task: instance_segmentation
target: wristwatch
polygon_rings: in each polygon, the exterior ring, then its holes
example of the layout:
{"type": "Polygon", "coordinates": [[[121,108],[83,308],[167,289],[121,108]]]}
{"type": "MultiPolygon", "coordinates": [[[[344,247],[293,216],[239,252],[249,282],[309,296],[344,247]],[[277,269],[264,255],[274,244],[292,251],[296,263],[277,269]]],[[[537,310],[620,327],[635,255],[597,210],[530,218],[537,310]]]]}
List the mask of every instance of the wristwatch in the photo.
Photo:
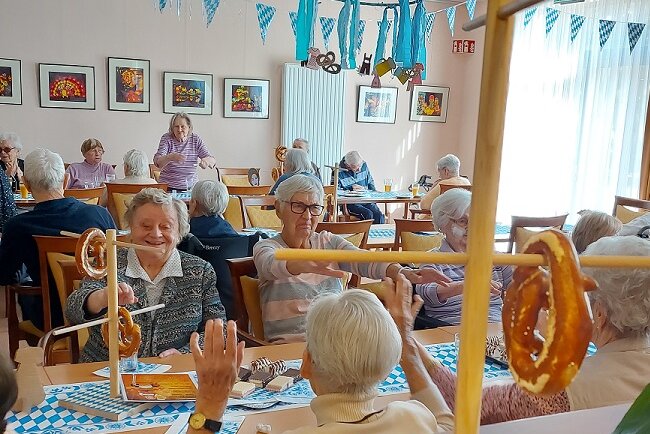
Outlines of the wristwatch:
{"type": "Polygon", "coordinates": [[[189,425],[194,429],[203,429],[210,432],[214,433],[219,432],[222,426],[222,422],[208,419],[202,413],[198,412],[192,414],[189,419],[189,425]]]}

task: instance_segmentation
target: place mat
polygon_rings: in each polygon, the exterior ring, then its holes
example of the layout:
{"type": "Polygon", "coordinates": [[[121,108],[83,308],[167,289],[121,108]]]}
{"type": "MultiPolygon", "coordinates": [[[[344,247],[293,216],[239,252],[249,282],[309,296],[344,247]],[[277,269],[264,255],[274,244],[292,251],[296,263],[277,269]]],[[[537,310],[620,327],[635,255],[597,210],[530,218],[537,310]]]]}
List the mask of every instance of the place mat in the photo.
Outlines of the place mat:
{"type": "Polygon", "coordinates": [[[395,229],[374,229],[371,227],[368,234],[369,238],[394,238],[395,236],[395,229]]]}
{"type": "Polygon", "coordinates": [[[172,191],[172,193],[171,194],[173,198],[181,200],[187,200],[191,199],[191,191],[172,191]]]}
{"type": "MultiPolygon", "coordinates": [[[[236,434],[243,423],[245,418],[243,417],[224,417],[219,434],[236,434]]],[[[185,434],[189,428],[189,424],[188,423],[191,413],[190,413],[180,415],[172,426],[167,430],[165,434],[185,434]]]]}
{"type": "MultiPolygon", "coordinates": [[[[509,235],[510,233],[511,227],[510,225],[502,224],[497,223],[495,226],[495,234],[498,235],[509,235]]],[[[562,228],[562,231],[567,233],[571,233],[573,231],[574,225],[570,224],[564,224],[562,228]]]]}
{"type": "MultiPolygon", "coordinates": [[[[171,369],[171,365],[157,364],[152,364],[148,363],[138,362],[136,371],[128,373],[162,373],[166,372],[171,369]]],[[[110,370],[108,366],[100,369],[93,372],[93,374],[104,378],[110,378],[110,370]]]]}

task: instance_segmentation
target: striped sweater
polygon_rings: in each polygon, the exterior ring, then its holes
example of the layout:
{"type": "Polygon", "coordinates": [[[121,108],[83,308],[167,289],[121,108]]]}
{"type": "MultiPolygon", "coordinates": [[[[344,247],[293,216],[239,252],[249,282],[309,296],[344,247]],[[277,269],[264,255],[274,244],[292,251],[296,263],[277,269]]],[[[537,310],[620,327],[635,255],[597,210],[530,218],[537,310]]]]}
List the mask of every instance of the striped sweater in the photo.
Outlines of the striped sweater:
{"type": "MultiPolygon", "coordinates": [[[[274,258],[275,249],[288,247],[280,235],[258,242],[254,247],[254,260],[260,281],[259,288],[263,322],[266,341],[277,343],[304,341],[305,325],[305,316],[312,300],[321,294],[332,293],[340,293],[343,289],[341,280],[337,278],[309,273],[293,275],[288,271],[286,261],[279,261],[274,258]]],[[[381,279],[386,276],[387,263],[331,263],[333,268],[374,279],[381,279]]],[[[319,233],[312,233],[309,240],[313,249],[358,250],[355,246],[340,236],[323,231],[319,233]]]]}

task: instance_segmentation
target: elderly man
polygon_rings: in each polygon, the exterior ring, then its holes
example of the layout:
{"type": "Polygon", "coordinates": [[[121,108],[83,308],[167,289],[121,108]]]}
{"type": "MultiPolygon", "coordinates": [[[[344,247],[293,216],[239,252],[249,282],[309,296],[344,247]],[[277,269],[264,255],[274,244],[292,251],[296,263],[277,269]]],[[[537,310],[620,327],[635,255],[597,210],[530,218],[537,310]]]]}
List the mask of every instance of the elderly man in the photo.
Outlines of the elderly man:
{"type": "MultiPolygon", "coordinates": [[[[64,198],[63,189],[65,169],[61,156],[46,149],[37,149],[25,157],[24,181],[37,203],[33,210],[13,217],[6,224],[0,245],[0,286],[15,283],[26,283],[30,279],[16,277],[24,267],[34,285],[40,285],[40,273],[38,251],[33,235],[58,236],[62,230],[80,233],[89,228],[97,227],[103,230],[115,227],[114,221],[106,209],[95,205],[89,205],[72,198],[64,198]]],[[[25,296],[19,299],[25,321],[30,319],[36,327],[42,328],[43,324],[41,298],[25,296]]],[[[52,319],[53,326],[63,325],[61,306],[55,284],[50,282],[52,319]]]]}
{"type": "MultiPolygon", "coordinates": [[[[371,190],[376,190],[373,178],[369,170],[367,165],[357,151],[349,151],[340,162],[340,169],[338,183],[338,188],[342,190],[356,191],[371,190]]],[[[347,205],[348,212],[353,215],[363,220],[371,219],[376,224],[382,224],[385,222],[384,215],[375,203],[364,203],[347,205]]]]}
{"type": "Polygon", "coordinates": [[[14,133],[0,133],[0,166],[5,173],[10,178],[12,191],[17,192],[20,190],[20,184],[24,169],[24,160],[18,158],[22,149],[22,144],[18,135],[14,133]]]}
{"type": "MultiPolygon", "coordinates": [[[[296,138],[292,144],[292,149],[301,149],[310,154],[310,145],[307,139],[300,138],[296,138]]],[[[322,179],[319,167],[312,161],[311,164],[314,176],[316,176],[322,183],[322,179]]]]}
{"type": "Polygon", "coordinates": [[[434,185],[431,189],[421,200],[420,205],[421,209],[430,209],[434,199],[440,195],[440,184],[449,185],[471,185],[470,181],[466,178],[459,175],[460,169],[460,161],[456,155],[448,154],[437,161],[437,167],[439,178],[435,181],[434,185]]]}

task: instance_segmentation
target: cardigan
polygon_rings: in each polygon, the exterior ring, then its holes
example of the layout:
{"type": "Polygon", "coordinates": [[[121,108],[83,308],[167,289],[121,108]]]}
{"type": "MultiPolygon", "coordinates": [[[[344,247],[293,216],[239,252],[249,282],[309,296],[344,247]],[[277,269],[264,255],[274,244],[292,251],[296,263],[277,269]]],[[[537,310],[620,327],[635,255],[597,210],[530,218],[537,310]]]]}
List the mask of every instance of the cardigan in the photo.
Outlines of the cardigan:
{"type": "MultiPolygon", "coordinates": [[[[203,344],[205,324],[208,319],[221,319],[225,321],[225,310],[220,300],[216,286],[216,276],[211,264],[195,256],[179,251],[183,273],[183,277],[170,277],[166,279],[159,303],[164,303],[165,307],[156,311],[144,313],[134,317],[134,321],[141,326],[142,342],[138,353],[139,357],[153,357],[168,349],[174,348],[183,353],[189,353],[189,342],[192,332],[199,332],[201,347],[203,344]]],[[[106,286],[106,279],[98,280],[85,279],[80,288],[69,296],[66,307],[66,316],[72,324],[82,323],[103,316],[107,309],[92,317],[86,310],[86,300],[91,293],[106,286]]],[[[131,311],[150,306],[144,280],[126,276],[128,249],[119,249],[117,254],[118,270],[118,282],[125,282],[132,287],[138,301],[125,307],[131,311]]],[[[104,344],[99,326],[90,327],[90,335],[81,355],[80,362],[87,362],[108,360],[108,349],[104,344]]]]}

